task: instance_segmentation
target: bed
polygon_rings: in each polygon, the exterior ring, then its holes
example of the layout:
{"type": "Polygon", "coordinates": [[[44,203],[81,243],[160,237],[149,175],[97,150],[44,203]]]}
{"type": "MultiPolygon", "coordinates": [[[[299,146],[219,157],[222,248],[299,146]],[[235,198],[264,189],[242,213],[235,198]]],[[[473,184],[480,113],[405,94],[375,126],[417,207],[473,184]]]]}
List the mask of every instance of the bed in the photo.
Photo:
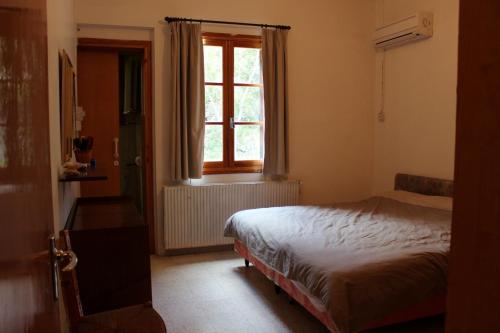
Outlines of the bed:
{"type": "Polygon", "coordinates": [[[453,185],[451,181],[403,174],[397,174],[394,191],[358,202],[339,204],[327,207],[309,206],[276,207],[241,211],[230,217],[226,223],[224,232],[225,236],[234,238],[234,248],[245,260],[245,264],[251,263],[323,323],[333,333],[349,333],[428,316],[444,313],[450,233],[453,185]]]}

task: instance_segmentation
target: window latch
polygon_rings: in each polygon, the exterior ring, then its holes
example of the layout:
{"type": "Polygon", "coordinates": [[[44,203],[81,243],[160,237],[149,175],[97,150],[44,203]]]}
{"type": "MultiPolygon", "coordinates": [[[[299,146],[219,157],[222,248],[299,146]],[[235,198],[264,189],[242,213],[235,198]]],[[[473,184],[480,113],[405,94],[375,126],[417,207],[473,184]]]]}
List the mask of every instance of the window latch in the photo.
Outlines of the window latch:
{"type": "Polygon", "coordinates": [[[234,117],[230,117],[229,121],[230,125],[229,123],[231,129],[234,129],[235,128],[234,121],[234,117]]]}

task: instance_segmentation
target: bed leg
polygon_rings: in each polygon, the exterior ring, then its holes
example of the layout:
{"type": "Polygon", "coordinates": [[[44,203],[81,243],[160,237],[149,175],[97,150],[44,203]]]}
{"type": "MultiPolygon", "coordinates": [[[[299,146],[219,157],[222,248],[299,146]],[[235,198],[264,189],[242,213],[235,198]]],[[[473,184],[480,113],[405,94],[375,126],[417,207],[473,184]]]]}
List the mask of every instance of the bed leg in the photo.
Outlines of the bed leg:
{"type": "Polygon", "coordinates": [[[281,289],[280,286],[276,285],[274,286],[275,292],[276,294],[280,294],[281,293],[281,289]]]}
{"type": "Polygon", "coordinates": [[[248,268],[250,264],[248,260],[247,259],[243,260],[245,261],[245,266],[248,268]]]}

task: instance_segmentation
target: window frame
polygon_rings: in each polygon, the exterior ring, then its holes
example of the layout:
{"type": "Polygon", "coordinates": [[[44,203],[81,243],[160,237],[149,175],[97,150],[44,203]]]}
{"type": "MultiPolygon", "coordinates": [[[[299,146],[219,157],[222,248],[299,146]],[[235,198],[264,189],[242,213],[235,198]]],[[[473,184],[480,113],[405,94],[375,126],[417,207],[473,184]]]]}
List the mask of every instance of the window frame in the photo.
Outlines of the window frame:
{"type": "Polygon", "coordinates": [[[233,128],[231,128],[230,119],[234,119],[234,87],[243,86],[257,86],[262,88],[264,84],[252,84],[234,83],[234,47],[255,48],[261,49],[262,43],[260,36],[239,35],[235,35],[216,33],[203,33],[203,45],[218,46],[222,46],[222,60],[223,64],[222,83],[212,82],[203,83],[208,86],[222,86],[223,102],[223,115],[222,122],[205,122],[206,125],[223,125],[223,161],[210,161],[204,162],[203,170],[203,174],[255,173],[262,173],[263,160],[255,160],[235,161],[234,156],[235,141],[234,132],[234,127],[238,125],[257,125],[261,126],[262,138],[261,145],[263,150],[264,142],[264,120],[256,122],[239,122],[233,121],[233,128]]]}

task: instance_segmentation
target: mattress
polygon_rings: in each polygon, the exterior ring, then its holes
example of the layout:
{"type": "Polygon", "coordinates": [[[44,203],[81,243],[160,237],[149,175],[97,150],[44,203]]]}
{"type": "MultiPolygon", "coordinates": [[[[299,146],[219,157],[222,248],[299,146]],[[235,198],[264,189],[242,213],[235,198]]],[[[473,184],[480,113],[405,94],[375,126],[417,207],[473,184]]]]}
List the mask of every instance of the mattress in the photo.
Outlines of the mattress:
{"type": "Polygon", "coordinates": [[[442,206],[422,205],[410,200],[402,200],[389,196],[377,196],[360,202],[341,204],[329,207],[299,206],[256,209],[238,212],[228,219],[224,233],[242,242],[252,254],[289,279],[302,285],[324,305],[341,333],[357,332],[370,323],[379,320],[396,311],[421,302],[431,297],[445,292],[450,235],[451,211],[442,206]]]}

